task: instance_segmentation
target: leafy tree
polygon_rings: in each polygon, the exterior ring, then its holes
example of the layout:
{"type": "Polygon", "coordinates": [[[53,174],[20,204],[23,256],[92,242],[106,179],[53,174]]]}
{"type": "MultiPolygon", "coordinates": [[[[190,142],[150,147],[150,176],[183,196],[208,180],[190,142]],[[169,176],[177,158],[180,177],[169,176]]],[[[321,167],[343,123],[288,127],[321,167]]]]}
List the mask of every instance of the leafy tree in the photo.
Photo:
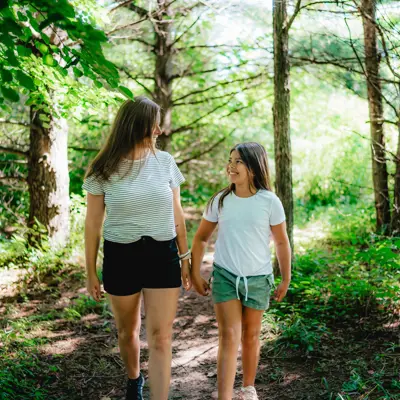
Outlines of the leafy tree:
{"type": "Polygon", "coordinates": [[[2,108],[9,116],[12,112],[11,103],[23,102],[30,109],[28,122],[15,121],[5,118],[2,122],[28,125],[30,131],[29,150],[25,151],[18,149],[2,146],[0,150],[24,156],[28,159],[28,181],[30,199],[29,225],[33,226],[37,221],[46,227],[54,243],[63,245],[68,237],[68,217],[69,185],[67,151],[67,125],[64,119],[71,105],[80,101],[82,93],[71,81],[73,72],[76,79],[83,77],[91,79],[95,87],[101,88],[104,84],[111,88],[117,88],[127,96],[132,97],[130,90],[119,85],[119,76],[116,67],[104,57],[101,45],[108,40],[105,34],[94,26],[94,20],[88,12],[73,5],[66,0],[49,1],[45,0],[23,1],[10,0],[2,3],[0,11],[0,58],[1,94],[0,103],[2,108]]]}

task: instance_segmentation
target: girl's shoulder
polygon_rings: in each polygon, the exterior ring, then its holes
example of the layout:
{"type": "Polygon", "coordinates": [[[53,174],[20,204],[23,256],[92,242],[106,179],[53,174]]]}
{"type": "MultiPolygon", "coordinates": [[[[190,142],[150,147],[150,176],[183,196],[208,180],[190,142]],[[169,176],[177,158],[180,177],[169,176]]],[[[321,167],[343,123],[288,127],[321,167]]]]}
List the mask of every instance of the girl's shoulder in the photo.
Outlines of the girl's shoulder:
{"type": "Polygon", "coordinates": [[[280,202],[280,200],[278,196],[273,192],[268,190],[260,189],[258,193],[257,192],[257,197],[262,201],[267,201],[271,204],[277,201],[280,202]]]}

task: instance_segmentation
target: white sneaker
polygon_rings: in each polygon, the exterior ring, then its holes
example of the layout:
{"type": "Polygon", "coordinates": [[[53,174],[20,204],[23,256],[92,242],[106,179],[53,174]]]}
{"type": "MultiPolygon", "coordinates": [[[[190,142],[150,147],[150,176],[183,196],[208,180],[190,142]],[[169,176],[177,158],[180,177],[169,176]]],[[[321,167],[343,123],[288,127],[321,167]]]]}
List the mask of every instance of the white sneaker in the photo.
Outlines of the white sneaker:
{"type": "Polygon", "coordinates": [[[257,397],[256,389],[252,386],[248,386],[246,387],[242,387],[241,390],[241,395],[242,400],[258,400],[258,395],[257,397]]]}

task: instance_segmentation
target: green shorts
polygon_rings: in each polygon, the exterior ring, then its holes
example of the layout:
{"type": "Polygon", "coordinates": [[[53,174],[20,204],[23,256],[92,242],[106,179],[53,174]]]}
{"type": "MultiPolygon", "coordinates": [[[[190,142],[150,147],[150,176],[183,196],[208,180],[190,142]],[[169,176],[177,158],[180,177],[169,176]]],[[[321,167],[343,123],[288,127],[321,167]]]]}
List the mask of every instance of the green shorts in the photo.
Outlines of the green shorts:
{"type": "Polygon", "coordinates": [[[256,276],[239,277],[214,263],[212,277],[212,296],[214,303],[219,303],[237,299],[240,300],[243,305],[247,307],[259,310],[265,310],[269,308],[269,305],[271,292],[274,287],[274,281],[273,274],[256,276]],[[246,280],[247,282],[247,297],[246,294],[246,280]]]}

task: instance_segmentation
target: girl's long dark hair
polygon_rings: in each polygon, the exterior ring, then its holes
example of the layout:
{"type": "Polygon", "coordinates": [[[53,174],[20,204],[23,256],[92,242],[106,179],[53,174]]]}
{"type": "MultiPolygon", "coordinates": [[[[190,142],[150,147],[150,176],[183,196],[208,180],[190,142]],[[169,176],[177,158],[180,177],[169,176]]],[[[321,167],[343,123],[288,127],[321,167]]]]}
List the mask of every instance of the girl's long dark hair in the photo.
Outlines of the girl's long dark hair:
{"type": "Polygon", "coordinates": [[[114,121],[111,133],[106,143],[92,162],[85,177],[93,175],[104,180],[108,180],[111,175],[116,172],[122,159],[127,157],[130,153],[135,151],[139,145],[145,150],[154,151],[153,145],[151,140],[153,131],[157,125],[160,114],[160,107],[148,98],[141,96],[137,96],[134,101],[128,100],[123,103],[118,112],[114,121]]]}
{"type": "MultiPolygon", "coordinates": [[[[253,186],[257,191],[261,189],[272,191],[272,187],[271,187],[267,153],[264,147],[258,143],[254,142],[246,142],[235,145],[231,150],[230,154],[235,150],[238,152],[248,171],[252,176],[252,181],[250,181],[250,187],[253,186]]],[[[209,210],[217,196],[221,193],[222,194],[218,202],[218,210],[222,210],[224,199],[235,190],[235,184],[231,184],[231,185],[215,193],[208,202],[206,209],[209,210]]]]}

